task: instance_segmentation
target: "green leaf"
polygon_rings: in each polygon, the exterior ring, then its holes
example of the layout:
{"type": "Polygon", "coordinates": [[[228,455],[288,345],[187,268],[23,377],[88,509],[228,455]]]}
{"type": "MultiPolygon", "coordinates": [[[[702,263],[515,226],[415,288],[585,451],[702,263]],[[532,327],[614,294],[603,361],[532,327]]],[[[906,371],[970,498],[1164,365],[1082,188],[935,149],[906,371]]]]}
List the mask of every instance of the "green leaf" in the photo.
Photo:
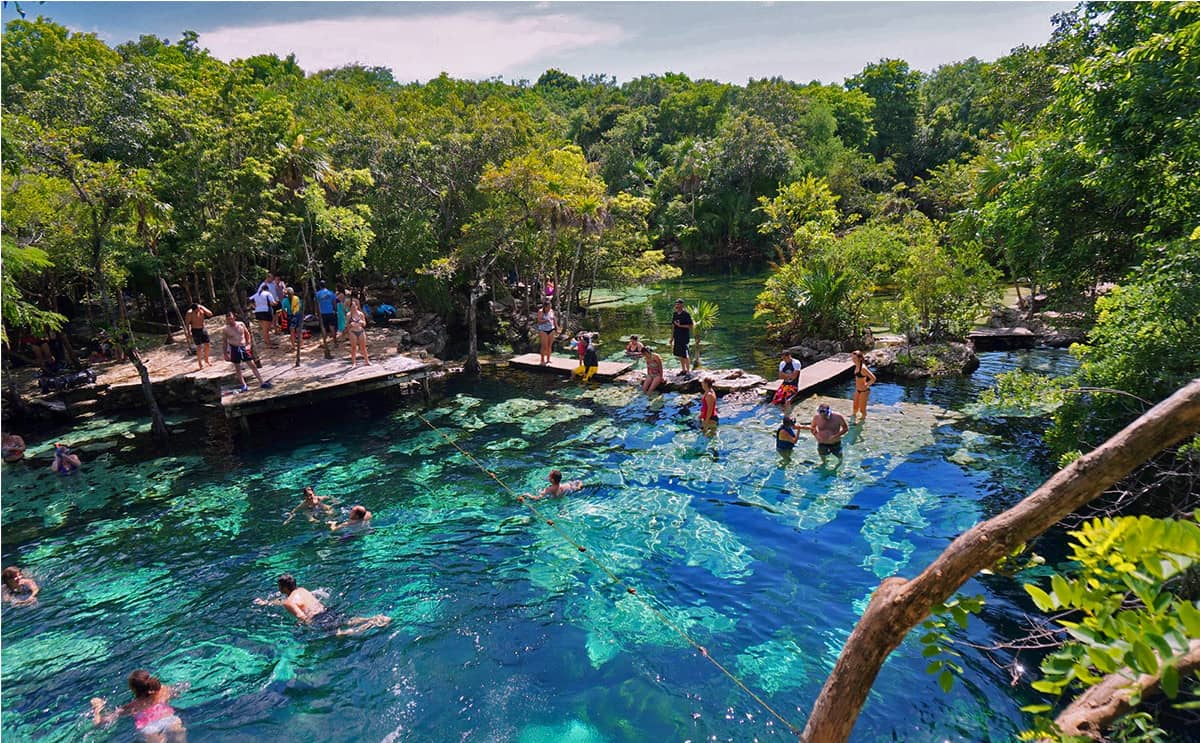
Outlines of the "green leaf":
{"type": "Polygon", "coordinates": [[[1132,645],[1132,649],[1137,662],[1136,670],[1146,673],[1153,674],[1158,670],[1158,660],[1150,646],[1140,640],[1135,640],[1132,645]]]}
{"type": "Polygon", "coordinates": [[[1049,612],[1059,607],[1056,602],[1041,588],[1033,584],[1025,584],[1024,588],[1039,609],[1045,612],[1049,612]]]}
{"type": "Polygon", "coordinates": [[[1021,711],[1031,714],[1039,714],[1050,711],[1053,709],[1052,705],[1044,704],[1032,704],[1020,708],[1021,711]]]}
{"type": "Polygon", "coordinates": [[[1039,680],[1032,683],[1031,687],[1035,690],[1048,694],[1057,695],[1060,693],[1060,685],[1047,680],[1039,680]]]}
{"type": "Polygon", "coordinates": [[[1104,649],[1096,647],[1089,646],[1085,648],[1088,658],[1097,669],[1106,674],[1115,672],[1119,666],[1116,662],[1104,649]]]}
{"type": "Polygon", "coordinates": [[[938,681],[943,692],[949,693],[953,686],[955,676],[950,670],[945,670],[940,675],[938,681]]]}
{"type": "Polygon", "coordinates": [[[1178,612],[1187,633],[1190,637],[1200,637],[1200,611],[1193,602],[1181,601],[1178,605],[1178,612]]]}
{"type": "Polygon", "coordinates": [[[1178,695],[1180,679],[1178,671],[1174,665],[1168,664],[1163,668],[1160,680],[1161,687],[1165,695],[1170,699],[1174,699],[1178,695]]]}
{"type": "Polygon", "coordinates": [[[932,675],[937,673],[942,670],[945,664],[944,661],[937,660],[939,661],[934,661],[928,664],[926,669],[926,673],[932,675]]]}
{"type": "Polygon", "coordinates": [[[922,652],[922,657],[928,658],[937,655],[941,652],[941,647],[936,645],[928,645],[922,652]]]}

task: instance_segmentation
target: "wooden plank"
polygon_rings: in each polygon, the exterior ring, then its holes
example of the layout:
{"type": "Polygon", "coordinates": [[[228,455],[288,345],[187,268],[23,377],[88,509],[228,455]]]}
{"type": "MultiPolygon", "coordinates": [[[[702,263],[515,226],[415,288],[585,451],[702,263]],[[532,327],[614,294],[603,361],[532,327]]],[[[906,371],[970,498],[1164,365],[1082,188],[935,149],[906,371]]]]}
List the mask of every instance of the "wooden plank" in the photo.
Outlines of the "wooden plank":
{"type": "Polygon", "coordinates": [[[251,372],[244,370],[244,375],[252,386],[246,393],[231,393],[222,396],[221,405],[229,417],[241,417],[268,411],[302,406],[318,400],[327,400],[411,382],[423,378],[433,365],[401,355],[375,360],[371,366],[360,365],[351,369],[343,359],[310,361],[299,367],[266,364],[260,371],[265,379],[274,385],[270,390],[256,387],[251,372]]]}
{"type": "MultiPolygon", "coordinates": [[[[509,362],[510,366],[536,371],[547,371],[562,374],[570,375],[579,365],[577,357],[551,356],[549,364],[543,366],[540,362],[540,355],[536,353],[528,353],[511,358],[509,362]]],[[[624,373],[632,368],[632,364],[627,362],[600,361],[594,378],[605,379],[612,379],[624,373]]]]}
{"type": "MultiPolygon", "coordinates": [[[[798,383],[798,394],[806,393],[852,373],[854,367],[854,363],[850,355],[844,353],[835,355],[811,365],[802,367],[798,383]]],[[[763,392],[772,395],[778,390],[782,380],[775,379],[763,386],[763,392]]]]}

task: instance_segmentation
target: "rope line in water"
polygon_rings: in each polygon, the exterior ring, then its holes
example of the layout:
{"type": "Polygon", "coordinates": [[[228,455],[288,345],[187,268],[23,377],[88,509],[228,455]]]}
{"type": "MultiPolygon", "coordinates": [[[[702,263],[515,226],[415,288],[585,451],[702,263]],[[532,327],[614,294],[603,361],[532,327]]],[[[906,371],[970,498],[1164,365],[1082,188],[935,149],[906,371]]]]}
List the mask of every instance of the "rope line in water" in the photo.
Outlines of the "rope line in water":
{"type": "Polygon", "coordinates": [[[676,633],[743,691],[794,734],[800,735],[800,729],[791,723],[708,652],[706,648],[697,642],[661,610],[598,559],[585,547],[578,542],[553,519],[545,517],[529,499],[516,493],[500,478],[418,411],[414,411],[420,420],[437,433],[493,480],[511,496],[524,505],[539,519],[551,527],[566,541],[574,547],[616,584],[621,586],[664,624],[676,633]]]}

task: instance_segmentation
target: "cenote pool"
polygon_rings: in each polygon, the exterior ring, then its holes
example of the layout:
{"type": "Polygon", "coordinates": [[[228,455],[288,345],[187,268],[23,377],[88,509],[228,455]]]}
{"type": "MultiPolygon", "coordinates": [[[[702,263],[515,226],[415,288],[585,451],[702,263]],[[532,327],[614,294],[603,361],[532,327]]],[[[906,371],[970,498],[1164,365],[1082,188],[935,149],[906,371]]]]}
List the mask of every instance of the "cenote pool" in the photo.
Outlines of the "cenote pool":
{"type": "MultiPolygon", "coordinates": [[[[369,399],[310,409],[304,416],[256,421],[253,436],[231,439],[224,429],[194,423],[176,456],[153,458],[116,449],[98,456],[75,478],[5,466],[3,564],[20,564],[43,585],[38,607],[3,610],[3,735],[6,741],[128,740],[131,722],[94,732],[84,714],[93,695],[127,702],[126,675],[136,667],[149,668],[166,682],[192,683],[176,705],[193,741],[614,741],[791,740],[793,736],[720,672],[418,418],[418,411],[519,492],[540,488],[552,466],[587,484],[581,492],[542,506],[550,516],[799,727],[868,596],[883,576],[913,574],[962,530],[1013,502],[1046,476],[1046,462],[1031,426],[962,415],[999,371],[1021,366],[1064,372],[1071,363],[1062,353],[989,353],[973,377],[919,385],[879,384],[867,426],[848,437],[844,465],[833,471],[816,469],[815,446],[803,442],[785,463],[772,448],[778,410],[751,399],[722,399],[720,430],[709,439],[695,429],[698,398],[671,394],[648,400],[619,384],[582,388],[565,380],[500,371],[444,383],[430,404],[369,399]],[[326,604],[350,615],[389,614],[392,625],[358,637],[337,637],[300,627],[278,607],[257,606],[283,571],[327,595],[326,604]],[[307,483],[348,505],[362,502],[375,513],[373,530],[346,539],[302,518],[281,524],[307,483]]],[[[963,678],[948,695],[940,691],[913,637],[886,664],[854,733],[855,741],[1011,740],[1030,698],[984,655],[965,650],[963,678]]],[[[989,602],[962,637],[985,644],[1014,627],[1019,590],[999,579],[967,586],[989,602]]],[[[605,332],[640,323],[637,312],[667,313],[668,308],[610,310],[605,332]]],[[[848,400],[850,383],[824,391],[848,400]]]]}

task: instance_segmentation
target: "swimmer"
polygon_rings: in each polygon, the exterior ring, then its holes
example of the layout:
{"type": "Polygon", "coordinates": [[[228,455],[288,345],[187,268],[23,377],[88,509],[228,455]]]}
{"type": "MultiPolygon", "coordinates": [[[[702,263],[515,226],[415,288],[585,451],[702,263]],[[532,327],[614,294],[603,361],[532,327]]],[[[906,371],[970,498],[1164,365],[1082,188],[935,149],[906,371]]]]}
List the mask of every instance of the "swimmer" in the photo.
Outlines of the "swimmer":
{"type": "Polygon", "coordinates": [[[362,505],[354,505],[351,509],[347,520],[339,524],[335,521],[327,522],[333,532],[346,528],[366,526],[372,517],[373,514],[362,505]]]}
{"type": "Polygon", "coordinates": [[[122,715],[134,716],[134,724],[140,740],[146,743],[183,743],[186,739],[186,729],[175,711],[168,702],[171,697],[177,696],[187,689],[187,684],[165,685],[147,671],[139,669],[129,675],[128,684],[135,699],[105,714],[106,699],[97,697],[91,699],[93,723],[98,726],[110,724],[122,715]]]}
{"type": "MultiPolygon", "coordinates": [[[[371,628],[387,626],[392,619],[385,615],[377,615],[370,617],[353,617],[345,620],[340,612],[329,610],[308,590],[298,586],[294,577],[289,574],[284,574],[277,579],[278,590],[285,597],[281,604],[302,623],[323,630],[336,630],[337,636],[356,634],[371,628]]],[[[259,605],[273,604],[277,602],[256,599],[255,603],[259,605]]]]}
{"type": "Polygon", "coordinates": [[[81,462],[77,455],[73,454],[70,449],[66,444],[59,442],[54,444],[54,455],[53,460],[50,466],[51,470],[61,475],[65,476],[73,474],[81,468],[81,462]]]}
{"type": "Polygon", "coordinates": [[[637,335],[631,335],[629,341],[626,346],[625,351],[626,356],[640,358],[642,354],[643,346],[637,335]]]}
{"type": "Polygon", "coordinates": [[[36,598],[40,590],[38,584],[31,578],[25,576],[18,566],[9,566],[2,571],[2,587],[0,587],[0,596],[4,602],[9,602],[14,606],[32,605],[37,603],[36,598]]]}
{"type": "Polygon", "coordinates": [[[316,522],[321,513],[332,514],[334,509],[331,505],[325,502],[325,497],[316,495],[312,486],[307,486],[302,490],[303,498],[302,502],[291,511],[283,523],[285,525],[289,523],[299,511],[306,509],[309,511],[308,518],[310,522],[316,522]]]}
{"type": "Polygon", "coordinates": [[[566,483],[562,483],[562,475],[560,471],[556,469],[549,472],[549,477],[550,485],[543,489],[539,495],[526,494],[530,499],[537,500],[548,497],[560,497],[570,492],[576,491],[582,488],[583,484],[581,480],[570,481],[566,483]]]}
{"type": "Polygon", "coordinates": [[[14,463],[22,459],[26,448],[25,442],[21,436],[14,434],[4,434],[2,445],[2,457],[5,462],[14,463]]]}
{"type": "Polygon", "coordinates": [[[795,419],[788,415],[784,415],[781,426],[777,429],[775,436],[776,440],[776,448],[778,452],[785,453],[789,453],[793,451],[798,440],[798,436],[795,429],[796,423],[795,419]]]}

